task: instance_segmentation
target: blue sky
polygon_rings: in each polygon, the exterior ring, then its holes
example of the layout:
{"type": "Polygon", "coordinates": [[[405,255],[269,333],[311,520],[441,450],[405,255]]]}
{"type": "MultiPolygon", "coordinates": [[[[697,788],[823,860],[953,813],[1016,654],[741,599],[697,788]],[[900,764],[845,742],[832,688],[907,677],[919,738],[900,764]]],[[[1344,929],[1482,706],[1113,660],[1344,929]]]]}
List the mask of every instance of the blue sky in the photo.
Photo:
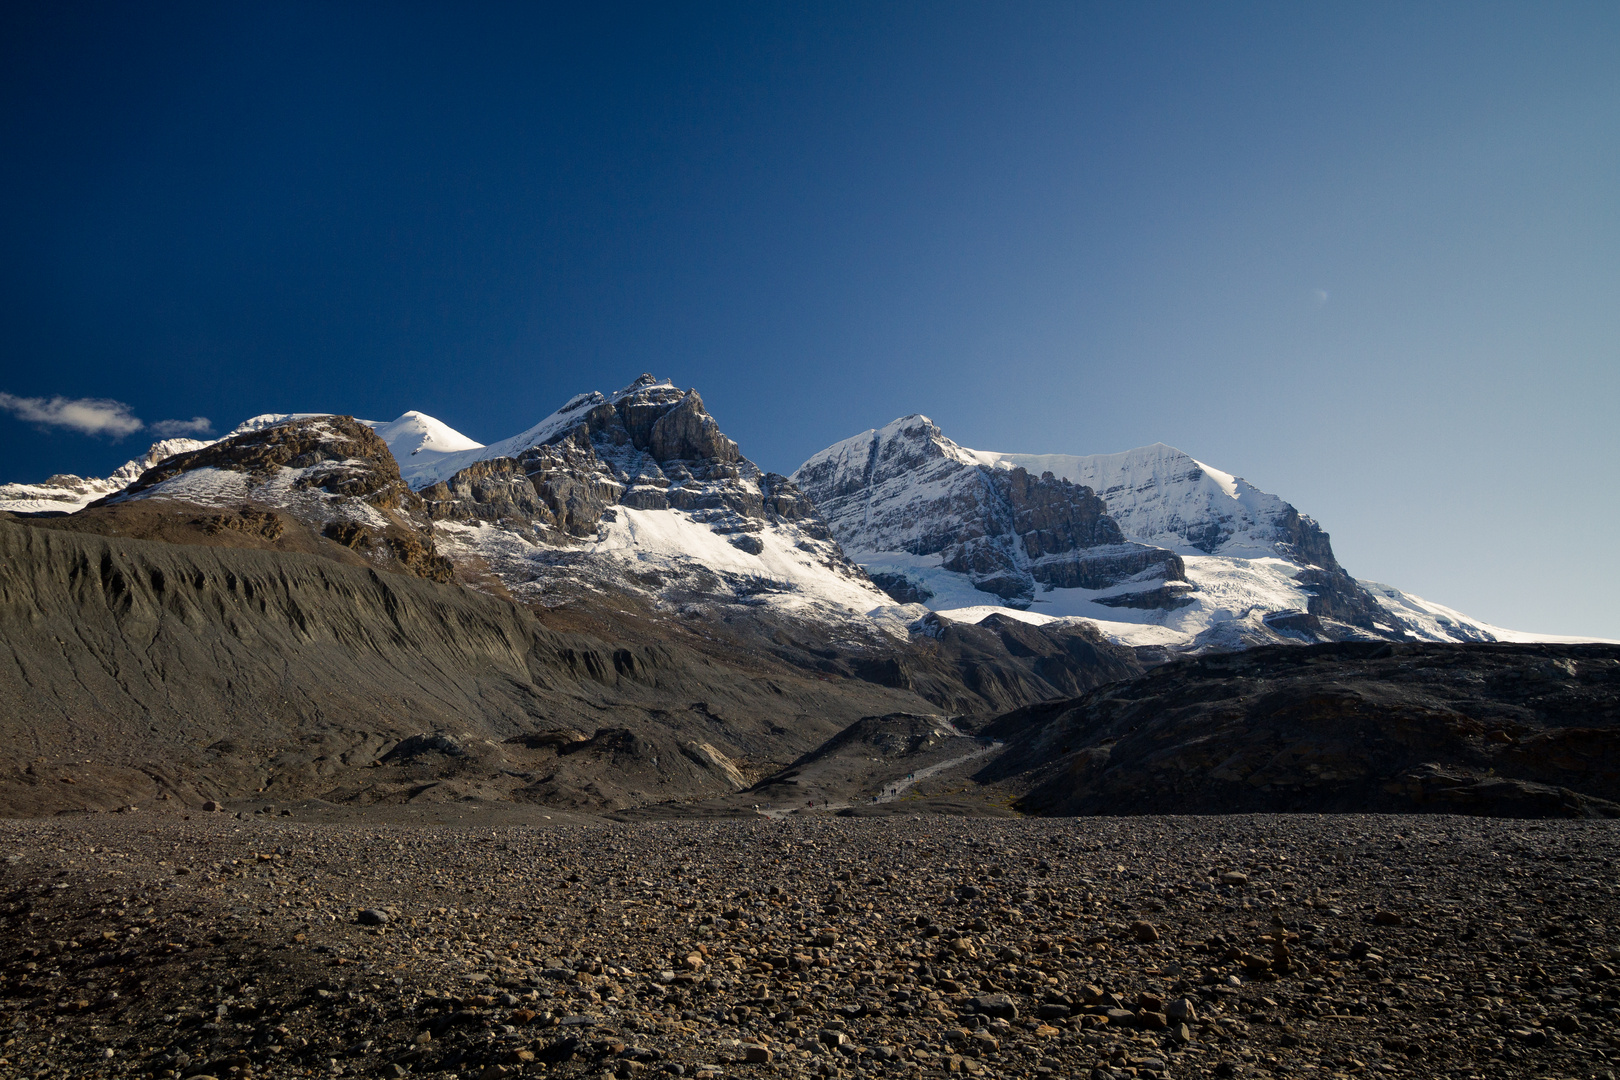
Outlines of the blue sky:
{"type": "Polygon", "coordinates": [[[1348,569],[1516,629],[1620,637],[1620,580],[1611,558],[1620,524],[1620,64],[1620,6],[1419,4],[311,5],[10,5],[0,20],[0,394],[0,480],[105,473],[166,431],[206,416],[220,430],[260,411],[339,411],[382,420],[419,408],[486,442],[516,432],[582,389],[614,389],[647,370],[699,388],[723,427],[763,466],[787,472],[820,447],[909,412],[926,412],[965,446],[1021,452],[1102,453],[1163,440],[1279,494],[1323,523],[1348,569]],[[52,397],[122,402],[125,420],[93,435],[49,421],[52,397]]]}

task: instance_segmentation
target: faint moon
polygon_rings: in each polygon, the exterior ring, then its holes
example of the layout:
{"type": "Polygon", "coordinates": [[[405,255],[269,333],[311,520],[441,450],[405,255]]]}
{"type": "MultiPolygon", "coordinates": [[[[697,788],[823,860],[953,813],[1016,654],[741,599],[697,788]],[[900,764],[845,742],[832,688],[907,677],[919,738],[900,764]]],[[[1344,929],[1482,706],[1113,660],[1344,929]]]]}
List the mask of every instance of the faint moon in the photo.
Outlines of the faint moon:
{"type": "Polygon", "coordinates": [[[1316,306],[1323,306],[1328,301],[1329,295],[1326,289],[1316,289],[1313,294],[1316,306]]]}

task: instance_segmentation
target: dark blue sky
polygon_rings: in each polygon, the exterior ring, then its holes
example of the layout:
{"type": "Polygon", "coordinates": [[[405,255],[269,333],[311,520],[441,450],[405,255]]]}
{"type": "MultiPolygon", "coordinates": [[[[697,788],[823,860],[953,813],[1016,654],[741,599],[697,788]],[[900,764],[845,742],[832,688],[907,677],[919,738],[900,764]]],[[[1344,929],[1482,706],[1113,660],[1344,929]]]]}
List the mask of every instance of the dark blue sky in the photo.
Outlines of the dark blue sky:
{"type": "Polygon", "coordinates": [[[1608,563],[1620,517],[1614,470],[1620,459],[1620,8],[1606,4],[1084,5],[312,5],[15,5],[0,15],[0,389],[21,398],[112,398],[150,425],[117,441],[0,415],[0,480],[103,473],[146,446],[158,421],[206,416],[221,430],[258,411],[340,411],[383,420],[419,408],[486,442],[514,433],[583,389],[613,389],[647,370],[699,388],[723,427],[761,465],[786,472],[822,446],[911,411],[927,412],[963,445],[1021,452],[1106,452],[1162,440],[1282,495],[1324,523],[1349,569],[1518,629],[1620,636],[1620,578],[1608,563]]]}

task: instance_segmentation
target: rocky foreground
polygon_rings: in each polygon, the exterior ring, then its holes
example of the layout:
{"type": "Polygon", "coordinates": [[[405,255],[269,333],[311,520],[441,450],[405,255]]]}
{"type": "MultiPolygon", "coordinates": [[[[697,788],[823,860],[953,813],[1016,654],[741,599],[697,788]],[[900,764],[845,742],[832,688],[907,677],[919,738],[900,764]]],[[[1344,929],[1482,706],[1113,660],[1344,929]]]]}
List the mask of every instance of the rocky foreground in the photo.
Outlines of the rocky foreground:
{"type": "Polygon", "coordinates": [[[461,1076],[937,1077],[1306,1076],[1607,1077],[1620,1057],[1620,941],[1615,872],[1620,833],[1612,821],[1527,822],[1450,817],[1290,816],[1013,820],[825,817],[628,824],[557,818],[527,826],[324,824],[248,806],[241,815],[150,811],[0,823],[0,1076],[461,1076]]]}

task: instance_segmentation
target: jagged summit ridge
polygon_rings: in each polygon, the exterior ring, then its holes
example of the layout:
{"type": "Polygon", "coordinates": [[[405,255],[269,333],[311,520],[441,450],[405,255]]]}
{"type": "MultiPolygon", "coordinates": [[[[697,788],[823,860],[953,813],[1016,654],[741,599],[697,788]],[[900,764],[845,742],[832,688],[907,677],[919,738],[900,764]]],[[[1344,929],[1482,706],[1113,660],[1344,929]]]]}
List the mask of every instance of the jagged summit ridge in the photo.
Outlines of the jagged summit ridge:
{"type": "Polygon", "coordinates": [[[426,414],[412,410],[390,424],[372,424],[395,451],[405,480],[417,489],[442,481],[478,461],[507,457],[515,458],[526,450],[552,442],[595,410],[636,396],[642,409],[675,402],[682,393],[670,382],[644,373],[628,386],[610,395],[595,391],[576,395],[554,412],[518,434],[485,446],[426,414]],[[417,431],[433,431],[432,443],[417,440],[417,431]]]}
{"type": "MultiPolygon", "coordinates": [[[[634,592],[667,607],[744,605],[819,619],[845,619],[896,606],[842,551],[809,500],[788,478],[761,470],[724,434],[695,389],[682,389],[648,374],[613,394],[583,393],[517,436],[484,446],[446,452],[423,446],[394,454],[428,505],[451,555],[486,565],[515,596],[552,603],[594,592],[634,592]]],[[[420,413],[414,430],[432,420],[420,413]]]]}

